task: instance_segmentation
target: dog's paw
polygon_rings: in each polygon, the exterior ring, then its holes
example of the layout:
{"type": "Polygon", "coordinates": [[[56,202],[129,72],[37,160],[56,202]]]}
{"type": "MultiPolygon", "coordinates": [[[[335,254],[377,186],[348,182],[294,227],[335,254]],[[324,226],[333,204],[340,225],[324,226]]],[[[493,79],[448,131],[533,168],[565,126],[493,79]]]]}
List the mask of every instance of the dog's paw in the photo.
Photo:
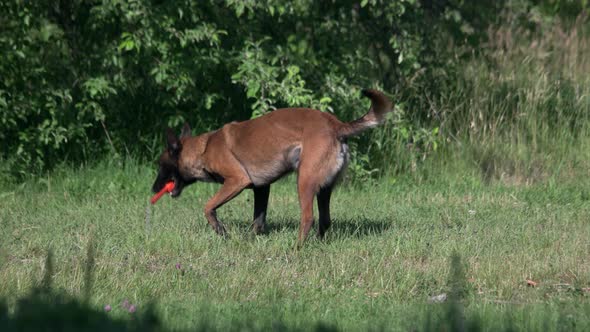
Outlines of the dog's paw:
{"type": "Polygon", "coordinates": [[[256,222],[252,224],[252,229],[255,235],[260,235],[265,233],[266,231],[266,225],[263,223],[256,223],[256,222]]]}
{"type": "Polygon", "coordinates": [[[229,237],[228,236],[228,234],[224,226],[220,223],[218,223],[215,227],[215,232],[219,235],[224,237],[225,238],[229,237]]]}

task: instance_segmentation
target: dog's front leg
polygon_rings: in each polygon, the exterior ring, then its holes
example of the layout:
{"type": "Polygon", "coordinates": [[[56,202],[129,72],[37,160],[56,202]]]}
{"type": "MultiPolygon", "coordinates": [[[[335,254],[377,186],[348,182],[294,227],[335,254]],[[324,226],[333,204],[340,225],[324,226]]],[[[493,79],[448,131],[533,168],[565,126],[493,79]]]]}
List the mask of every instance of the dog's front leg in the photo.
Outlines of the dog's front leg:
{"type": "Polygon", "coordinates": [[[225,236],[226,235],[226,231],[223,225],[217,220],[216,210],[224,204],[232,199],[240,193],[245,188],[250,184],[246,181],[226,179],[223,185],[220,189],[205,205],[205,215],[208,222],[217,234],[225,236]]]}
{"type": "Polygon", "coordinates": [[[265,185],[267,186],[253,187],[254,195],[254,209],[253,230],[256,235],[264,233],[266,224],[266,216],[269,196],[270,190],[270,185],[265,185]]]}

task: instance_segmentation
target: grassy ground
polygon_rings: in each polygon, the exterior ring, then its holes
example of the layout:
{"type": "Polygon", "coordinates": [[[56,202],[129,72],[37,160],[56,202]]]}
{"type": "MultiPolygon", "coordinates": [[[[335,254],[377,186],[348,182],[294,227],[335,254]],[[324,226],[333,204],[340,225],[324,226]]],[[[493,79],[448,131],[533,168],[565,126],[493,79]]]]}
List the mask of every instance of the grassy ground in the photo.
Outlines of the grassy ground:
{"type": "Polygon", "coordinates": [[[140,314],[152,300],[164,327],[173,329],[196,328],[282,329],[333,328],[348,330],[384,329],[391,330],[428,329],[448,320],[454,307],[427,303],[430,296],[451,292],[450,258],[455,251],[460,257],[461,282],[460,302],[468,325],[492,330],[514,328],[521,330],[569,329],[590,330],[590,257],[590,183],[587,177],[576,181],[518,186],[496,183],[486,184],[474,175],[388,180],[361,187],[341,186],[333,197],[332,207],[334,223],[323,243],[312,236],[302,251],[294,251],[299,215],[294,180],[289,178],[271,188],[269,215],[270,233],[254,237],[249,228],[254,196],[248,190],[218,212],[232,236],[226,241],[213,234],[201,213],[204,202],[215,192],[215,184],[194,184],[176,201],[165,196],[152,210],[149,225],[145,219],[153,170],[133,163],[126,166],[104,165],[75,172],[64,170],[50,177],[16,187],[4,188],[0,194],[0,232],[1,238],[0,295],[11,307],[43,278],[45,257],[50,248],[53,254],[52,286],[83,299],[87,250],[94,247],[93,283],[89,306],[100,310],[109,303],[113,309],[107,316],[124,320],[130,316],[120,305],[125,299],[136,305],[140,314]],[[526,279],[539,283],[536,287],[527,286],[526,279]]]}

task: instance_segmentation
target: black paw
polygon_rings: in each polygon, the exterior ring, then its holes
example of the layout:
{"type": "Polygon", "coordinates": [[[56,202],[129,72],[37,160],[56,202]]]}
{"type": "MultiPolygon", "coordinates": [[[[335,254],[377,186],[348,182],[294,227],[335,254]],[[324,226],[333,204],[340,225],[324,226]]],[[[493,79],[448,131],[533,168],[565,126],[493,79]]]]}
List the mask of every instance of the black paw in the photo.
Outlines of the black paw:
{"type": "Polygon", "coordinates": [[[255,222],[252,224],[252,228],[255,235],[259,235],[267,233],[266,232],[266,225],[263,223],[259,223],[255,222]]]}
{"type": "Polygon", "coordinates": [[[218,223],[215,227],[214,229],[217,234],[226,238],[228,237],[228,234],[224,226],[220,223],[218,223]]]}

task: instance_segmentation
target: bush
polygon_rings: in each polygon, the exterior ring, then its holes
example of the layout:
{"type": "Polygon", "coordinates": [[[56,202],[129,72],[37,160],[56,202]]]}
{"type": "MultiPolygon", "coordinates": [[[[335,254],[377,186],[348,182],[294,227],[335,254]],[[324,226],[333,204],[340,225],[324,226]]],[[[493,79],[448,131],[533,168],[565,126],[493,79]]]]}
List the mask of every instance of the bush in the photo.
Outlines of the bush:
{"type": "MultiPolygon", "coordinates": [[[[373,0],[328,2],[268,0],[264,1],[81,1],[30,1],[10,0],[0,3],[0,50],[5,56],[0,59],[0,156],[13,176],[21,177],[40,173],[63,162],[78,163],[112,155],[130,155],[152,160],[159,150],[165,126],[178,127],[187,120],[198,133],[220,127],[224,122],[249,119],[284,106],[308,106],[335,113],[344,120],[352,120],[366,111],[367,103],[359,98],[359,88],[377,87],[386,91],[398,104],[398,108],[406,117],[397,119],[384,135],[375,133],[358,138],[359,154],[353,161],[355,176],[369,177],[373,168],[390,169],[392,159],[409,160],[393,170],[406,170],[432,152],[451,132],[436,129],[446,113],[444,102],[468,95],[473,83],[464,73],[465,61],[487,55],[486,42],[490,40],[488,27],[497,26],[534,30],[556,21],[573,22],[572,18],[589,7],[586,1],[553,0],[535,1],[529,0],[488,2],[411,0],[395,1],[373,0]]],[[[464,130],[465,122],[453,126],[454,133],[464,130]]]]}

